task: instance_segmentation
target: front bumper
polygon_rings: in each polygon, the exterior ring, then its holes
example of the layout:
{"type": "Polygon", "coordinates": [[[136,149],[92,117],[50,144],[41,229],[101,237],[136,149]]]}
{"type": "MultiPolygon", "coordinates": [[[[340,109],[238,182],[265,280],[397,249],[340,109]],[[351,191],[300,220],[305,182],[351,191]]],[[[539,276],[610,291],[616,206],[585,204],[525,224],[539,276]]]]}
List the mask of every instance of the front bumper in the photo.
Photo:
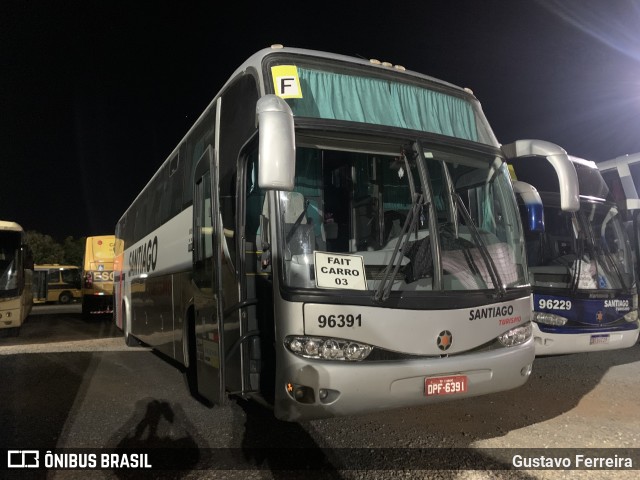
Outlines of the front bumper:
{"type": "Polygon", "coordinates": [[[498,349],[479,353],[463,354],[449,357],[383,362],[356,362],[352,363],[320,360],[308,360],[285,351],[282,359],[285,364],[276,376],[275,416],[285,421],[299,421],[336,416],[353,415],[396,408],[425,405],[431,403],[471,397],[513,389],[523,385],[529,377],[535,354],[533,338],[516,347],[498,349]],[[463,375],[467,377],[467,392],[434,396],[425,396],[425,377],[463,375]],[[301,401],[287,391],[287,385],[304,386],[310,394],[301,401]],[[321,399],[321,389],[327,396],[321,399]]]}

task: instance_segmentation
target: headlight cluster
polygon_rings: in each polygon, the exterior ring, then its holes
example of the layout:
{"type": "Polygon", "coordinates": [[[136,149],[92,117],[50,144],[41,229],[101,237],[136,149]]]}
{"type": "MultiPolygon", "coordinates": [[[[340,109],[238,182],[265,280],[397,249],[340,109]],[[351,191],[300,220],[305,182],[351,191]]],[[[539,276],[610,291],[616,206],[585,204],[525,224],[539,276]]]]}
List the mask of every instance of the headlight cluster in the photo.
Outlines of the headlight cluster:
{"type": "Polygon", "coordinates": [[[636,322],[638,319],[638,310],[633,310],[622,317],[628,322],[636,322]]]}
{"type": "Polygon", "coordinates": [[[564,317],[550,313],[544,312],[533,312],[533,320],[538,323],[555,326],[562,326],[567,323],[568,319],[564,317]]]}
{"type": "Polygon", "coordinates": [[[532,326],[530,321],[524,324],[508,331],[498,337],[499,342],[504,346],[509,347],[517,346],[526,342],[532,335],[532,326]]]}
{"type": "Polygon", "coordinates": [[[285,339],[285,346],[292,352],[296,354],[307,358],[333,360],[348,361],[360,361],[366,358],[371,352],[373,347],[369,345],[344,339],[316,337],[302,336],[290,336],[285,339]]]}

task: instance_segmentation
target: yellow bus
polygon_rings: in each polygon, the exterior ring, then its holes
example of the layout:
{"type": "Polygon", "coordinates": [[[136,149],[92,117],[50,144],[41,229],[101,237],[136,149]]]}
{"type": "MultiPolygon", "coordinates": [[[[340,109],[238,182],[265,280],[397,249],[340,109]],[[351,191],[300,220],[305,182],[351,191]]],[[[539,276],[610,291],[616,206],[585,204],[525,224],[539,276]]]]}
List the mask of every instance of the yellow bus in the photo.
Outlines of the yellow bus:
{"type": "Polygon", "coordinates": [[[86,318],[93,314],[113,313],[113,282],[114,276],[113,272],[115,249],[115,235],[110,235],[87,237],[83,262],[82,283],[82,315],[86,318]]]}
{"type": "Polygon", "coordinates": [[[81,275],[80,268],[73,265],[43,264],[34,266],[33,291],[33,299],[34,303],[56,302],[62,304],[67,304],[72,302],[81,300],[82,296],[81,285],[81,275]]]}
{"type": "Polygon", "coordinates": [[[33,263],[29,249],[24,242],[24,231],[19,224],[9,221],[0,221],[0,332],[9,335],[19,335],[19,329],[32,309],[32,275],[33,263]]]}

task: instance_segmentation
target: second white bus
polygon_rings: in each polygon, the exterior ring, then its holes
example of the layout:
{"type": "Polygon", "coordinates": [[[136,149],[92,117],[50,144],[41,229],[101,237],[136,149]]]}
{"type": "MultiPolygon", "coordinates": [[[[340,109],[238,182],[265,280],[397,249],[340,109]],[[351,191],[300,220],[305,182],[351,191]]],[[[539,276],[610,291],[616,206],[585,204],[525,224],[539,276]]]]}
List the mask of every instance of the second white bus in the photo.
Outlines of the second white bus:
{"type": "Polygon", "coordinates": [[[518,180],[524,180],[536,188],[543,207],[537,211],[528,205],[523,214],[529,268],[533,278],[534,298],[534,336],[537,355],[553,355],[627,348],[636,344],[640,330],[636,281],[629,239],[619,210],[615,203],[608,201],[608,189],[595,162],[568,155],[564,149],[552,143],[538,140],[522,140],[502,148],[513,152],[514,158],[509,164],[518,180]],[[540,229],[536,228],[535,219],[545,226],[540,229]]]}

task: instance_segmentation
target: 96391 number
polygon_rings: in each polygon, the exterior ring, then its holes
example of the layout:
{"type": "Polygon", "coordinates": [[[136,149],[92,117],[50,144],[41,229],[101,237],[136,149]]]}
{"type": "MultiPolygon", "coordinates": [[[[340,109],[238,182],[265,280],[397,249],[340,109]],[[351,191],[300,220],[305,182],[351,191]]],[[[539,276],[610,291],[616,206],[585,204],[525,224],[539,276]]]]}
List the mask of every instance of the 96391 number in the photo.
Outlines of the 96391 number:
{"type": "Polygon", "coordinates": [[[354,315],[350,314],[345,315],[341,314],[337,315],[320,315],[318,318],[318,328],[341,328],[345,327],[349,328],[354,327],[362,327],[362,321],[361,314],[354,315]]]}

